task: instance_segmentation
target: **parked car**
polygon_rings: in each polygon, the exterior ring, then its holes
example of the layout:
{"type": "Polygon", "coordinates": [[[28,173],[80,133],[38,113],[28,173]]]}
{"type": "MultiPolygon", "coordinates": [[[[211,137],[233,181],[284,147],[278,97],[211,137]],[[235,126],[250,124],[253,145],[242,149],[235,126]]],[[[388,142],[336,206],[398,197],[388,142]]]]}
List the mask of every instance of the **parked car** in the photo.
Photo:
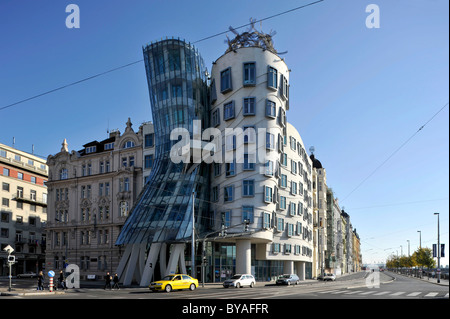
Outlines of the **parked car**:
{"type": "Polygon", "coordinates": [[[223,286],[226,288],[231,287],[240,288],[244,286],[248,286],[252,288],[253,288],[256,283],[255,278],[250,274],[237,274],[231,277],[231,278],[224,281],[223,286]]]}
{"type": "Polygon", "coordinates": [[[300,280],[298,276],[294,274],[285,274],[280,276],[279,276],[276,282],[277,285],[288,285],[295,284],[295,285],[299,284],[300,280]]]}
{"type": "Polygon", "coordinates": [[[319,276],[318,278],[319,280],[328,281],[334,281],[336,280],[336,276],[335,275],[330,273],[327,273],[322,276],[319,276]]]}
{"type": "Polygon", "coordinates": [[[37,274],[34,272],[30,271],[25,273],[19,274],[18,273],[17,278],[33,278],[37,277],[37,274]]]}
{"type": "Polygon", "coordinates": [[[170,292],[173,290],[186,289],[190,289],[191,291],[195,290],[198,286],[198,280],[188,275],[182,274],[172,274],[165,277],[158,281],[152,282],[150,283],[149,288],[152,291],[161,291],[170,292]]]}

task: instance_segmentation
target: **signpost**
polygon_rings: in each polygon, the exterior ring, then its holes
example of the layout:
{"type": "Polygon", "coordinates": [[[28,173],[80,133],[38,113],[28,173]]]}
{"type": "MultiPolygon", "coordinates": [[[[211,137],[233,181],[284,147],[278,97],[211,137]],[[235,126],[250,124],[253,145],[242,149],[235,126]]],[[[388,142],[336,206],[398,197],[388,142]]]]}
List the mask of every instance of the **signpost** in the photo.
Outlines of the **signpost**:
{"type": "Polygon", "coordinates": [[[53,292],[53,277],[55,276],[55,272],[51,270],[48,272],[49,280],[49,291],[52,292],[53,292]]]}

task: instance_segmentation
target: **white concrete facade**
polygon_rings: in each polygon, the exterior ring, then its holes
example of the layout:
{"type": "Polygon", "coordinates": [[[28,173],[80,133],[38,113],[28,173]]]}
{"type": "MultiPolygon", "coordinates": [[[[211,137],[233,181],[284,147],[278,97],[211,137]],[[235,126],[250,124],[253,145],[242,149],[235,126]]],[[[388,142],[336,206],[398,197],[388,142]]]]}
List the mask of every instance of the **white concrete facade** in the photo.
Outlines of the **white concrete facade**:
{"type": "Polygon", "coordinates": [[[286,113],[289,108],[289,70],[284,60],[274,53],[258,47],[245,47],[226,53],[214,62],[211,73],[212,91],[211,124],[221,131],[224,163],[211,165],[212,174],[211,193],[212,209],[215,213],[214,228],[219,229],[224,225],[227,230],[227,235],[217,241],[236,243],[236,272],[247,272],[251,269],[250,248],[254,243],[256,260],[275,260],[284,261],[284,270],[288,272],[296,272],[304,276],[305,262],[312,262],[312,166],[310,158],[306,154],[304,144],[297,130],[286,121],[286,113]],[[232,138],[227,138],[227,129],[234,129],[236,147],[229,147],[232,138]],[[236,130],[253,128],[254,132],[247,134],[236,130]],[[226,162],[226,157],[231,155],[235,162],[231,164],[226,162]],[[250,220],[247,232],[244,228],[246,218],[250,220]],[[239,148],[244,143],[243,153],[239,148]],[[271,79],[276,79],[276,85],[271,79]]]}

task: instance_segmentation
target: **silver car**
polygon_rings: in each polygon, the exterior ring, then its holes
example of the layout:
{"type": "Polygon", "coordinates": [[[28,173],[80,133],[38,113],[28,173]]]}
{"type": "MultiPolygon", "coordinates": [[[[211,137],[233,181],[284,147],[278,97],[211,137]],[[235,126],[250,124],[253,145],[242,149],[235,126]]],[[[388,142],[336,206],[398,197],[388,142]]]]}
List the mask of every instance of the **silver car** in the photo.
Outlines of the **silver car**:
{"type": "Polygon", "coordinates": [[[299,284],[300,280],[298,276],[294,274],[284,274],[284,275],[279,276],[276,282],[277,285],[288,285],[295,284],[295,285],[299,284]]]}
{"type": "Polygon", "coordinates": [[[17,275],[17,278],[33,278],[37,277],[37,274],[31,271],[28,272],[20,274],[17,275]]]}
{"type": "Polygon", "coordinates": [[[256,282],[254,277],[250,274],[237,274],[231,277],[231,278],[224,281],[223,286],[226,288],[231,287],[240,288],[244,286],[248,286],[252,288],[253,288],[256,282]]]}

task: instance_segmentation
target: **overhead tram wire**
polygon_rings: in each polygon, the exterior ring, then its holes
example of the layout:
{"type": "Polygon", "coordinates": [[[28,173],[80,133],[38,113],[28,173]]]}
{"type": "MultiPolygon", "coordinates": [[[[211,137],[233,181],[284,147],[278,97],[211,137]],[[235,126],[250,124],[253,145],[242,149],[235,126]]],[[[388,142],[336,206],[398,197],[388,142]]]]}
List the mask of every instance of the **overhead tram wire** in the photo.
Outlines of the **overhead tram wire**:
{"type": "MultiPolygon", "coordinates": [[[[23,103],[55,92],[69,87],[107,74],[125,68],[129,67],[133,65],[144,61],[144,58],[112,69],[99,73],[77,81],[59,87],[39,94],[19,101],[15,102],[11,104],[0,107],[0,111],[23,103]]],[[[294,11],[308,7],[326,0],[319,0],[314,2],[313,2],[291,9],[285,11],[265,18],[258,20],[252,22],[254,23],[261,22],[267,20],[286,14],[290,13],[294,11]]],[[[194,44],[231,32],[230,29],[198,40],[192,43],[194,44]]],[[[233,29],[237,30],[252,25],[248,23],[235,28],[233,29]]]]}
{"type": "Polygon", "coordinates": [[[446,107],[450,104],[448,102],[440,109],[426,122],[413,134],[401,145],[386,159],[378,166],[363,180],[340,202],[342,202],[346,200],[349,197],[366,181],[388,161],[416,135],[432,120],[446,107]]]}

